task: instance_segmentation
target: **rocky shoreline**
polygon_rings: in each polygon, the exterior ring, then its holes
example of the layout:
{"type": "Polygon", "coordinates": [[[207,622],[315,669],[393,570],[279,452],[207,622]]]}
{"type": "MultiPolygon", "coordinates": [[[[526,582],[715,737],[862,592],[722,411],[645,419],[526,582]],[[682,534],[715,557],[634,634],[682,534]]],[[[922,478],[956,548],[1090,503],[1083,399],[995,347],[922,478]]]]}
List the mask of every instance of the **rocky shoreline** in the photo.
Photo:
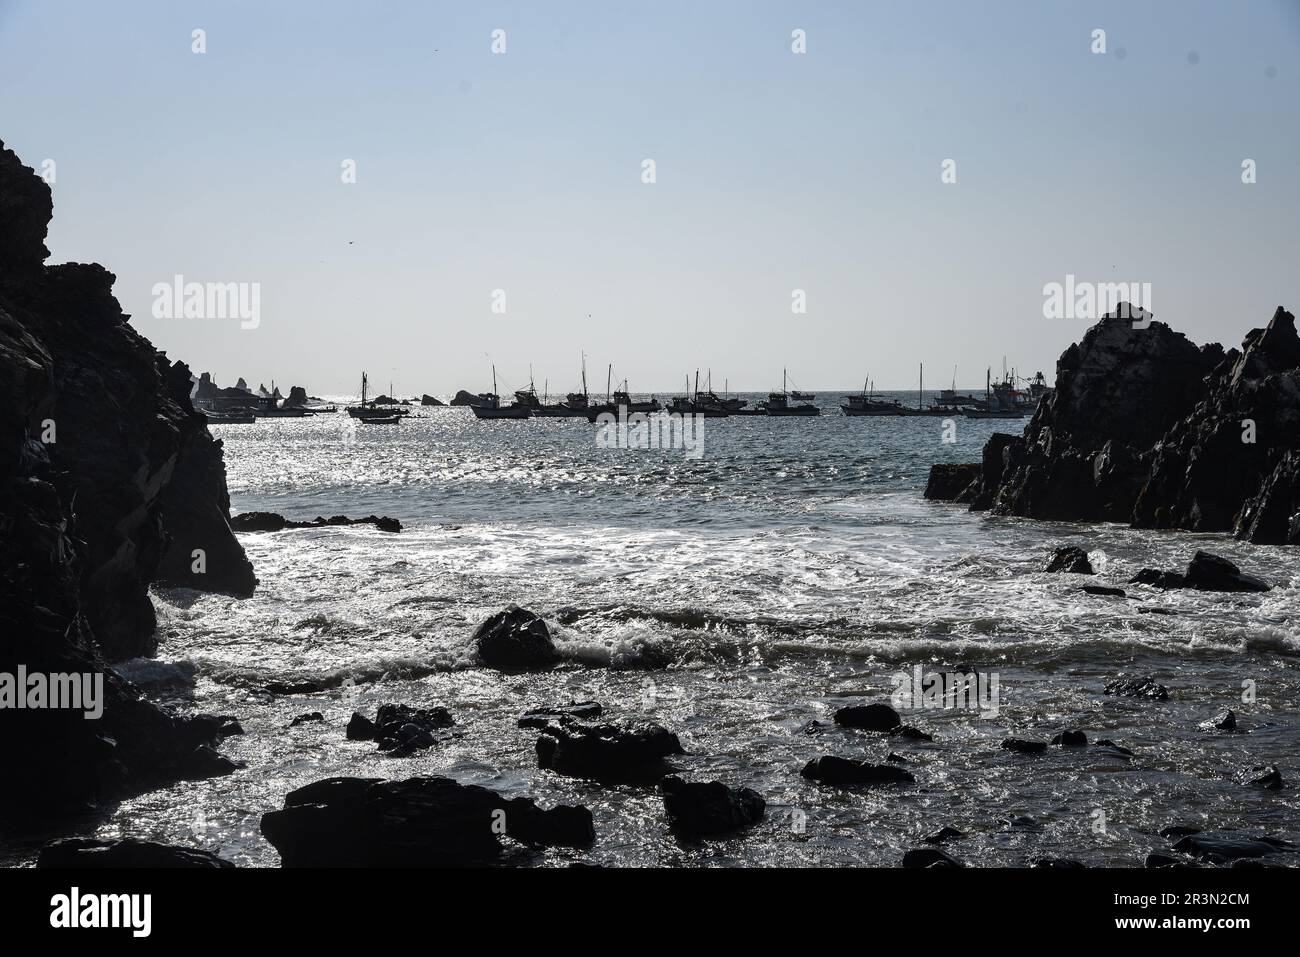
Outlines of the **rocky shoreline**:
{"type": "Polygon", "coordinates": [[[1123,522],[1133,527],[1228,533],[1256,544],[1300,545],[1300,341],[1292,314],[1279,306],[1266,327],[1250,330],[1239,351],[1214,344],[1198,347],[1160,321],[1136,329],[1123,306],[1094,326],[1059,358],[1055,388],[1044,398],[1021,437],[996,432],[985,445],[981,463],[933,466],[925,494],[928,498],[967,504],[971,509],[1044,520],[1123,522]]]}

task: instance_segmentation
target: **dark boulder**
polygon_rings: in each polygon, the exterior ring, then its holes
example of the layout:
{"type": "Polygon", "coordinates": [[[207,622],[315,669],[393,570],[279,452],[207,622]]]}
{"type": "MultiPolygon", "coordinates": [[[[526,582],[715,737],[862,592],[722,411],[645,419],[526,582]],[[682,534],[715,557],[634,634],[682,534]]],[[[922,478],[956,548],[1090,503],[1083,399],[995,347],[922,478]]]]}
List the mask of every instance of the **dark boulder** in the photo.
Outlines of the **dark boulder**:
{"type": "Polygon", "coordinates": [[[421,405],[435,407],[444,405],[443,402],[435,397],[428,394],[423,394],[421,398],[421,405]]]}
{"type": "Polygon", "coordinates": [[[42,848],[36,866],[40,868],[76,869],[177,868],[229,869],[236,867],[233,863],[201,849],[169,845],[136,839],[104,840],[73,838],[56,841],[42,848]]]}
{"type": "Polygon", "coordinates": [[[1051,744],[1068,747],[1087,746],[1087,735],[1082,731],[1074,729],[1068,729],[1059,733],[1052,738],[1051,744]]]}
{"type": "Polygon", "coordinates": [[[1270,590],[1271,586],[1258,577],[1242,573],[1236,565],[1226,559],[1199,550],[1188,565],[1185,577],[1187,587],[1205,591],[1238,592],[1262,592],[1270,590]]]}
{"type": "Polygon", "coordinates": [[[530,611],[514,606],[493,615],[479,625],[472,637],[471,642],[479,661],[487,667],[507,673],[517,673],[548,670],[557,662],[558,656],[545,621],[530,611]]]}
{"type": "Polygon", "coordinates": [[[294,727],[309,723],[319,723],[324,721],[323,713],[317,711],[315,712],[305,713],[294,717],[291,721],[289,726],[294,727]]]}
{"type": "Polygon", "coordinates": [[[877,703],[872,704],[842,707],[836,710],[833,717],[836,724],[847,727],[877,732],[890,732],[903,724],[897,711],[888,705],[877,703]]]}
{"type": "Polygon", "coordinates": [[[292,386],[289,395],[283,402],[283,408],[301,408],[306,407],[309,397],[304,387],[298,386],[292,386]]]}
{"type": "Polygon", "coordinates": [[[354,712],[346,728],[345,735],[348,740],[374,740],[377,732],[373,722],[358,712],[354,712]]]}
{"type": "Polygon", "coordinates": [[[1086,551],[1076,546],[1064,546],[1056,550],[1053,557],[1046,568],[1048,573],[1074,573],[1092,575],[1094,571],[1086,551]]]}
{"type": "Polygon", "coordinates": [[[941,501],[955,501],[971,484],[977,480],[981,472],[981,467],[978,463],[966,464],[939,463],[932,465],[924,494],[927,499],[941,501]]]}
{"type": "Polygon", "coordinates": [[[1013,738],[1009,738],[1002,741],[1001,745],[1002,749],[1024,754],[1040,754],[1046,752],[1049,745],[1045,742],[1013,738]]]}
{"type": "Polygon", "coordinates": [[[287,794],[283,810],[263,814],[260,831],[279,852],[284,867],[414,867],[479,866],[495,863],[500,856],[502,835],[527,844],[585,846],[595,840],[591,813],[584,807],[563,806],[544,811],[528,798],[506,799],[490,790],[440,777],[417,777],[402,781],[336,777],[316,782],[287,794]]]}
{"type": "Polygon", "coordinates": [[[905,725],[901,725],[892,729],[887,733],[892,737],[897,737],[905,740],[920,741],[928,742],[933,741],[933,735],[912,726],[905,725]]]}
{"type": "Polygon", "coordinates": [[[1280,771],[1276,764],[1253,767],[1243,772],[1240,776],[1242,783],[1267,790],[1281,790],[1285,785],[1280,771]]]}
{"type": "Polygon", "coordinates": [[[1237,729],[1237,721],[1235,713],[1229,709],[1220,713],[1213,718],[1201,724],[1202,728],[1207,730],[1234,731],[1237,729]]]}
{"type": "Polygon", "coordinates": [[[965,833],[949,826],[944,826],[940,830],[922,838],[923,842],[929,844],[939,844],[964,837],[965,833]]]}
{"type": "Polygon", "coordinates": [[[719,782],[687,782],[676,776],[663,778],[659,786],[667,816],[673,829],[684,837],[697,838],[734,831],[757,823],[763,816],[766,805],[761,795],[749,788],[732,789],[719,782]]]}
{"type": "Polygon", "coordinates": [[[577,702],[571,701],[568,704],[534,709],[527,712],[518,719],[518,726],[522,728],[542,728],[551,723],[567,718],[588,720],[601,716],[602,706],[596,701],[577,702]]]}
{"type": "Polygon", "coordinates": [[[875,764],[832,756],[821,756],[807,763],[800,772],[803,777],[828,785],[862,785],[914,783],[916,778],[907,770],[888,764],[875,764]]]}
{"type": "Polygon", "coordinates": [[[319,517],[309,521],[291,520],[277,513],[257,511],[253,511],[231,516],[230,525],[234,531],[243,533],[258,532],[276,532],[288,529],[330,527],[369,524],[375,525],[379,530],[394,533],[401,531],[401,524],[397,519],[372,515],[360,518],[350,518],[345,516],[319,517]]]}
{"type": "Polygon", "coordinates": [[[436,744],[443,738],[437,733],[454,725],[454,720],[446,708],[418,709],[399,704],[386,703],[379,706],[373,723],[356,712],[349,723],[346,734],[350,740],[375,740],[379,751],[398,757],[404,757],[436,744]]]}
{"type": "Polygon", "coordinates": [[[686,753],[676,735],[657,724],[632,721],[598,724],[566,719],[546,725],[536,744],[538,766],[564,775],[602,780],[622,780],[661,775],[665,758],[686,753]]]}
{"type": "Polygon", "coordinates": [[[1173,846],[1173,850],[1200,858],[1212,858],[1220,860],[1232,860],[1246,858],[1258,858],[1274,854],[1297,850],[1296,845],[1284,840],[1256,837],[1236,832],[1195,832],[1182,837],[1173,846]]]}
{"type": "Polygon", "coordinates": [[[1167,700],[1169,696],[1167,688],[1156,682],[1152,676],[1143,676],[1133,677],[1121,675],[1104,685],[1103,693],[1107,695],[1125,697],[1142,697],[1160,701],[1167,700]]]}
{"type": "Polygon", "coordinates": [[[1179,573],[1163,571],[1151,568],[1143,568],[1129,580],[1129,584],[1144,584],[1164,590],[1178,589],[1188,587],[1185,577],[1179,573]]]}
{"type": "Polygon", "coordinates": [[[470,406],[482,404],[483,400],[482,396],[470,393],[465,390],[458,390],[455,396],[450,402],[450,406],[470,406]]]}
{"type": "Polygon", "coordinates": [[[935,848],[923,848],[906,851],[902,860],[902,867],[908,869],[945,868],[956,868],[963,867],[963,864],[945,853],[935,848]]]}
{"type": "Polygon", "coordinates": [[[1080,590],[1087,594],[1104,597],[1117,597],[1122,598],[1127,597],[1126,593],[1123,589],[1103,586],[1083,586],[1080,590]]]}

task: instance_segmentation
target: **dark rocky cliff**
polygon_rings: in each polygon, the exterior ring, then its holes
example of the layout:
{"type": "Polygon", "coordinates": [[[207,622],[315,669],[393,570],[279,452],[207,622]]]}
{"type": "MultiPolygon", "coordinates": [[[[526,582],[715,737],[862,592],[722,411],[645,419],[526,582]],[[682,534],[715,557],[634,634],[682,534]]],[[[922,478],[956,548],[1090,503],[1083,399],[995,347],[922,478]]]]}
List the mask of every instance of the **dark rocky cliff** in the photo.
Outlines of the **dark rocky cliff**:
{"type": "Polygon", "coordinates": [[[954,497],[976,509],[1048,520],[1120,521],[1143,527],[1229,532],[1258,543],[1300,544],[1300,342],[1292,314],[1279,306],[1266,328],[1251,330],[1239,352],[1214,344],[1198,347],[1160,321],[1141,329],[1114,315],[1104,318],[1059,358],[1054,391],[1044,398],[1022,436],[995,434],[987,444],[977,475],[954,497]]]}
{"type": "MultiPolygon", "coordinates": [[[[113,275],[95,263],[46,266],[45,233],[53,211],[49,187],[0,142],[0,488],[0,673],[104,673],[108,662],[155,651],[155,613],[146,589],[155,580],[247,596],[257,584],[251,566],[230,529],[221,449],[189,402],[190,372],[182,363],[172,363],[130,327],[112,293],[113,275]],[[206,553],[206,574],[192,573],[194,549],[206,553]]],[[[0,803],[11,809],[47,809],[109,797],[181,777],[226,772],[232,767],[210,748],[220,739],[219,722],[176,718],[143,700],[127,682],[107,672],[103,718],[89,721],[78,711],[0,709],[0,757],[8,779],[23,786],[0,791],[0,803]]]]}

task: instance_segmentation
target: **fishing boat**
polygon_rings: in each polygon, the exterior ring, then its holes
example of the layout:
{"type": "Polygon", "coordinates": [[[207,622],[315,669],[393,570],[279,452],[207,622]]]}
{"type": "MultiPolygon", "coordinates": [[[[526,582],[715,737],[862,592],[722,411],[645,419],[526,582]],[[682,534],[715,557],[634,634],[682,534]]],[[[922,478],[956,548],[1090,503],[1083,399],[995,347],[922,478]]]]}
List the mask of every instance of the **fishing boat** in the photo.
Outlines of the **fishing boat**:
{"type": "Polygon", "coordinates": [[[820,408],[810,404],[790,405],[791,394],[787,391],[787,373],[783,368],[783,387],[781,392],[770,392],[767,402],[761,405],[766,415],[782,417],[789,416],[813,416],[820,415],[820,408]]]}
{"type": "Polygon", "coordinates": [[[534,415],[540,417],[587,417],[590,406],[586,377],[584,355],[582,365],[582,391],[568,394],[562,403],[548,404],[544,401],[539,407],[534,410],[534,415]]]}
{"type": "Polygon", "coordinates": [[[205,413],[208,424],[219,424],[223,425],[238,424],[253,424],[256,420],[256,416],[252,413],[227,412],[223,413],[211,412],[205,413]]]}
{"type": "Polygon", "coordinates": [[[607,369],[607,397],[605,402],[594,405],[589,405],[586,414],[589,421],[595,423],[601,414],[628,415],[635,413],[651,414],[662,411],[663,407],[652,394],[648,400],[634,400],[628,390],[628,384],[625,378],[622,389],[610,391],[612,383],[612,363],[607,369]]]}
{"type": "Polygon", "coordinates": [[[361,400],[358,406],[348,406],[346,410],[350,417],[359,419],[368,418],[381,418],[395,416],[401,417],[410,414],[403,410],[397,410],[377,405],[374,401],[368,401],[368,374],[363,371],[361,386],[361,400]]]}
{"type": "Polygon", "coordinates": [[[964,410],[963,415],[973,419],[1013,419],[1026,417],[1032,410],[1032,406],[1021,398],[1021,394],[1015,389],[1012,379],[1005,374],[1003,382],[994,385],[991,381],[991,368],[986,373],[986,398],[977,408],[964,410]]]}
{"type": "Polygon", "coordinates": [[[798,401],[813,401],[816,397],[815,393],[809,393],[796,390],[792,390],[790,393],[790,399],[798,401]]]}
{"type": "Polygon", "coordinates": [[[907,414],[898,400],[875,400],[869,379],[864,381],[864,386],[861,394],[846,396],[847,404],[840,405],[844,415],[852,417],[867,416],[894,416],[907,414]]]}
{"type": "Polygon", "coordinates": [[[699,388],[699,376],[697,368],[695,376],[695,386],[692,390],[689,374],[686,378],[685,383],[686,395],[674,398],[667,409],[670,413],[682,415],[698,415],[708,418],[722,418],[730,416],[734,410],[709,389],[702,393],[699,388]]]}
{"type": "Polygon", "coordinates": [[[364,424],[371,425],[392,425],[400,423],[402,416],[397,414],[387,415],[388,416],[374,415],[370,415],[359,417],[357,421],[364,424]]]}
{"type": "MultiPolygon", "coordinates": [[[[518,401],[508,406],[502,406],[497,391],[497,385],[495,367],[493,365],[493,389],[491,393],[480,394],[480,403],[469,406],[477,419],[502,419],[511,420],[526,419],[531,417],[533,406],[526,404],[522,404],[518,401]]],[[[522,392],[526,393],[531,391],[533,401],[536,402],[535,390],[523,390],[515,393],[517,401],[522,392]]]]}

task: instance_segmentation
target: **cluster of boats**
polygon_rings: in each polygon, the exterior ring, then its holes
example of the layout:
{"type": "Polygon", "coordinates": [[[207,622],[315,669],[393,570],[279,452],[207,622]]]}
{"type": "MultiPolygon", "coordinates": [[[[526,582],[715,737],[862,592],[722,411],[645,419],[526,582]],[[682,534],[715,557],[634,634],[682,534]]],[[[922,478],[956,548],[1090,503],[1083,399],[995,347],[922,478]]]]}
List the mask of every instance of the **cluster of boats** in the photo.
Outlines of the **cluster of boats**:
{"type": "MultiPolygon", "coordinates": [[[[476,418],[517,420],[538,417],[583,417],[594,423],[604,413],[620,414],[667,412],[717,418],[740,416],[800,417],[821,415],[821,409],[813,403],[816,394],[789,389],[788,374],[783,370],[782,390],[769,393],[768,399],[751,408],[744,398],[717,395],[708,383],[700,390],[698,369],[693,390],[688,375],[685,394],[662,404],[652,395],[647,399],[633,400],[625,380],[620,389],[611,389],[609,380],[604,402],[592,401],[587,389],[585,367],[582,374],[583,391],[568,394],[562,402],[550,404],[539,397],[534,385],[514,392],[514,401],[503,405],[497,391],[496,372],[493,366],[493,391],[478,395],[471,407],[476,418]]],[[[877,399],[868,379],[860,394],[847,396],[840,408],[845,416],[964,416],[970,418],[1020,418],[1031,414],[1048,388],[1041,371],[1021,389],[1014,371],[1004,372],[1002,382],[993,382],[988,369],[985,397],[956,394],[955,386],[941,391],[936,401],[925,406],[922,365],[917,407],[913,408],[896,399],[877,399]]]]}

